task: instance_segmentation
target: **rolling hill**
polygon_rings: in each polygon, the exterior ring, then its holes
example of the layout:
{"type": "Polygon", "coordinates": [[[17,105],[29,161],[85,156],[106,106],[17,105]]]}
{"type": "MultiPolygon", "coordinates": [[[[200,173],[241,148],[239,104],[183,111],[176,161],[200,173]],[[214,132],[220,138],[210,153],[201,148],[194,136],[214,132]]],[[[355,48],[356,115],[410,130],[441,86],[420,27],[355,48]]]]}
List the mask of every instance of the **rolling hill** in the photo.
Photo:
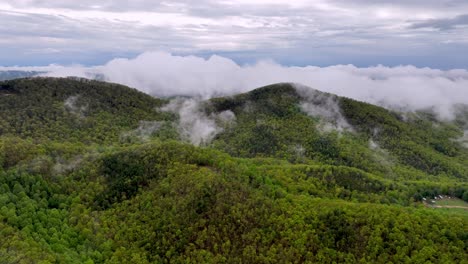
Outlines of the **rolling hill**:
{"type": "Polygon", "coordinates": [[[468,149],[464,142],[467,116],[462,105],[455,121],[438,121],[432,112],[405,113],[395,111],[293,84],[282,83],[259,88],[244,94],[205,100],[198,98],[158,99],[121,85],[73,78],[27,78],[0,82],[0,235],[0,263],[334,263],[465,263],[468,258],[468,215],[466,209],[432,207],[427,201],[443,196],[445,201],[452,199],[462,206],[468,199],[468,149]]]}

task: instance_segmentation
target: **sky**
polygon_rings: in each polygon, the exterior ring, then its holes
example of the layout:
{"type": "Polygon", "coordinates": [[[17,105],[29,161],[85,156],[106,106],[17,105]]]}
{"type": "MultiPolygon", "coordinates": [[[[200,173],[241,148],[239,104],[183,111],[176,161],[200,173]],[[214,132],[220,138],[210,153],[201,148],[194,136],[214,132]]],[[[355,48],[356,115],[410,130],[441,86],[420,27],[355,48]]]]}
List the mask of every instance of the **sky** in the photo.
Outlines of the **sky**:
{"type": "Polygon", "coordinates": [[[270,60],[285,66],[326,66],[351,64],[357,67],[412,65],[419,68],[428,67],[436,69],[468,69],[468,0],[309,0],[286,1],[276,0],[199,0],[195,1],[185,0],[164,1],[152,0],[116,0],[112,1],[70,0],[53,1],[41,0],[0,0],[0,66],[34,66],[54,64],[67,65],[103,65],[116,58],[135,58],[143,53],[164,52],[176,55],[193,55],[207,59],[214,55],[222,56],[240,65],[252,64],[259,61],[270,60]]]}
{"type": "Polygon", "coordinates": [[[206,98],[246,92],[264,85],[280,82],[290,82],[398,110],[410,110],[433,109],[441,119],[453,119],[460,104],[468,105],[468,0],[288,0],[199,0],[195,1],[185,0],[162,1],[154,0],[79,0],[0,0],[0,70],[39,71],[42,75],[56,77],[73,76],[98,79],[127,85],[154,96],[165,97],[184,95],[206,98]]]}

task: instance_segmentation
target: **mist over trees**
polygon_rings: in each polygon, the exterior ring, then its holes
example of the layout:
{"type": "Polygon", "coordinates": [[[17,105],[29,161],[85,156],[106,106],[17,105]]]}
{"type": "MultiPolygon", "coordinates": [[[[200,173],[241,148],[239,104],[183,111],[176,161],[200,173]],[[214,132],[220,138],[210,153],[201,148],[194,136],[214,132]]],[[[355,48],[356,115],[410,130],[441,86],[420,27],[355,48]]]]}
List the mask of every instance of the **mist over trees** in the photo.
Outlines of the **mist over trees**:
{"type": "Polygon", "coordinates": [[[432,111],[400,112],[318,91],[305,91],[296,85],[282,83],[259,88],[247,93],[204,100],[191,98],[159,99],[121,85],[74,78],[33,78],[0,82],[0,252],[0,262],[7,263],[358,263],[464,263],[468,257],[468,217],[466,206],[468,199],[468,149],[465,144],[468,116],[462,105],[453,120],[442,120],[432,111]],[[437,208],[442,200],[459,203],[453,208],[437,208]]]}

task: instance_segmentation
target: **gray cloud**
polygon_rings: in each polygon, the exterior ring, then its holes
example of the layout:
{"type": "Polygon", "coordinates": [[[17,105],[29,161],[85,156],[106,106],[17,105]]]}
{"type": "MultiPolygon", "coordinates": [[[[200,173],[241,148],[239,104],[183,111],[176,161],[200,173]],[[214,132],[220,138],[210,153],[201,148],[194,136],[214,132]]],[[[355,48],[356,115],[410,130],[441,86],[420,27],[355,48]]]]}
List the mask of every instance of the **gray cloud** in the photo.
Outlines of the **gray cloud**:
{"type": "Polygon", "coordinates": [[[12,6],[19,8],[57,8],[77,10],[106,10],[113,11],[120,10],[124,11],[139,10],[150,10],[155,7],[159,7],[163,6],[164,1],[148,1],[142,0],[126,1],[120,0],[114,1],[109,0],[93,1],[89,0],[73,1],[66,0],[62,1],[29,0],[7,0],[3,2],[5,2],[12,6]]]}
{"type": "Polygon", "coordinates": [[[425,7],[431,7],[446,8],[464,6],[468,5],[465,0],[394,0],[390,1],[386,0],[350,0],[352,1],[344,0],[331,0],[331,2],[344,4],[348,3],[348,4],[371,5],[381,5],[402,6],[425,7]]]}
{"type": "Polygon", "coordinates": [[[464,26],[468,25],[468,14],[464,14],[466,15],[460,15],[453,18],[445,19],[431,19],[421,22],[415,23],[411,25],[411,28],[417,29],[418,28],[433,28],[441,30],[450,30],[455,28],[458,26],[464,26]]]}
{"type": "Polygon", "coordinates": [[[16,12],[6,12],[0,10],[0,20],[7,23],[0,23],[0,62],[12,61],[18,63],[36,64],[36,61],[59,62],[61,58],[67,58],[68,63],[79,63],[81,59],[91,59],[102,56],[113,57],[139,53],[143,50],[170,50],[170,46],[180,49],[192,48],[191,42],[182,32],[178,33],[167,27],[141,24],[126,21],[110,20],[103,18],[89,18],[85,19],[53,14],[28,14],[16,12]]]}
{"type": "Polygon", "coordinates": [[[395,1],[348,0],[287,1],[263,0],[259,2],[241,0],[225,1],[203,0],[195,2],[189,0],[161,1],[139,0],[133,1],[115,0],[89,1],[6,0],[0,2],[0,18],[4,23],[0,24],[0,61],[5,65],[11,65],[16,61],[23,64],[28,60],[35,65],[60,62],[94,64],[102,63],[108,59],[117,56],[130,56],[150,50],[160,50],[180,54],[238,54],[237,58],[271,58],[289,64],[306,64],[329,65],[337,63],[351,63],[361,65],[374,65],[380,63],[391,65],[406,63],[444,67],[467,67],[468,42],[468,29],[454,26],[464,21],[464,14],[468,14],[468,2],[459,0],[423,0],[395,1]],[[426,30],[429,22],[435,27],[453,29],[442,34],[426,30]],[[428,63],[425,57],[434,58],[428,63]]]}
{"type": "Polygon", "coordinates": [[[247,4],[251,6],[262,6],[266,5],[275,6],[290,6],[296,2],[301,6],[331,5],[334,6],[360,5],[364,6],[375,5],[381,6],[384,5],[417,7],[426,7],[447,8],[463,6],[467,5],[466,1],[462,0],[396,0],[392,1],[384,0],[338,0],[316,1],[261,1],[259,4],[254,1],[226,1],[226,2],[211,0],[202,0],[196,1],[196,5],[192,0],[177,0],[173,1],[151,0],[136,0],[132,1],[122,0],[102,0],[98,1],[86,0],[79,1],[69,0],[56,1],[40,0],[4,0],[3,2],[16,7],[58,8],[75,9],[86,9],[121,10],[129,11],[136,10],[145,10],[173,8],[184,9],[196,9],[212,7],[227,6],[232,7],[234,10],[236,6],[246,6],[247,4]]]}

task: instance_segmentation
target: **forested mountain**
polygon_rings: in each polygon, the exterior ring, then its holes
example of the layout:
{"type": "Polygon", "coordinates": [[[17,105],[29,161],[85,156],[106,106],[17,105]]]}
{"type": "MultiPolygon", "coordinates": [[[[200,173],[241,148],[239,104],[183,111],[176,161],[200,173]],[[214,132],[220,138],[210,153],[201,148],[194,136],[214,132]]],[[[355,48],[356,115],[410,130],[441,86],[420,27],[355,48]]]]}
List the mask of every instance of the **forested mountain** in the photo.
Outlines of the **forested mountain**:
{"type": "Polygon", "coordinates": [[[207,100],[192,98],[158,99],[124,86],[75,78],[30,78],[0,82],[0,239],[0,263],[328,263],[468,263],[468,181],[468,113],[466,106],[459,106],[455,121],[438,121],[435,112],[395,112],[373,105],[291,84],[277,84],[256,89],[248,93],[207,100]]]}
{"type": "Polygon", "coordinates": [[[52,140],[67,142],[95,143],[112,142],[117,141],[122,131],[137,127],[141,121],[159,121],[170,117],[166,114],[156,113],[155,108],[160,107],[164,101],[156,99],[133,89],[118,85],[82,79],[72,79],[32,78],[34,79],[21,79],[3,82],[0,87],[0,109],[1,113],[0,134],[47,141],[52,140]]]}

